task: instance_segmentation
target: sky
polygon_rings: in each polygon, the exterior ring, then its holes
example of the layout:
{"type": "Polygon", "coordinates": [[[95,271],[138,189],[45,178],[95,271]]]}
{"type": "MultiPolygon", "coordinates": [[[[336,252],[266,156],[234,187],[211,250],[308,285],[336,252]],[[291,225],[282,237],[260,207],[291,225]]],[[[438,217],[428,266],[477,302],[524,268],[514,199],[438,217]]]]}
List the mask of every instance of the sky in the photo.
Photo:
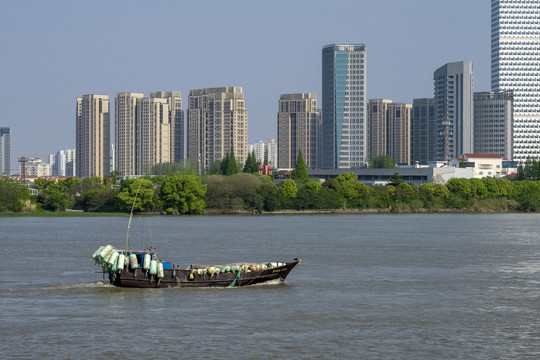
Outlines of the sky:
{"type": "Polygon", "coordinates": [[[111,128],[114,120],[114,95],[126,91],[149,93],[155,91],[182,91],[183,109],[187,109],[189,90],[211,87],[238,86],[243,88],[248,115],[248,143],[276,136],[279,94],[314,92],[321,105],[321,55],[323,46],[329,44],[365,44],[367,49],[367,99],[386,98],[398,102],[412,103],[412,98],[433,97],[433,71],[449,62],[471,60],[474,67],[475,91],[490,91],[490,0],[276,0],[268,1],[246,0],[149,1],[129,0],[102,0],[84,1],[62,0],[2,1],[0,20],[0,127],[11,127],[12,173],[18,170],[18,157],[39,157],[48,162],[48,155],[63,149],[75,148],[75,98],[85,94],[106,94],[111,98],[111,128]]]}

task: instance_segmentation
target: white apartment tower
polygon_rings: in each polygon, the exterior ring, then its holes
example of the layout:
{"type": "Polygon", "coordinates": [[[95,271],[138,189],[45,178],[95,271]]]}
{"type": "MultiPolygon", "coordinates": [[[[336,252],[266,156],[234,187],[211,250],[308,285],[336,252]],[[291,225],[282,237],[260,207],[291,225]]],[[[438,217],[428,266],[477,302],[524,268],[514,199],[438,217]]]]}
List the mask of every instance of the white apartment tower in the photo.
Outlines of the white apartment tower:
{"type": "Polygon", "coordinates": [[[492,90],[496,92],[512,91],[514,100],[513,109],[513,159],[519,161],[525,161],[528,157],[540,159],[540,0],[491,0],[492,31],[491,42],[491,76],[492,90]]]}
{"type": "Polygon", "coordinates": [[[220,88],[207,88],[195,90],[190,90],[188,114],[186,127],[187,157],[200,163],[203,168],[208,168],[214,161],[223,159],[234,146],[234,154],[237,161],[244,164],[247,158],[247,111],[245,106],[244,95],[241,87],[222,87],[220,88]]]}
{"type": "Polygon", "coordinates": [[[49,162],[51,169],[51,175],[56,176],[75,176],[75,149],[63,149],[54,154],[49,155],[49,162]]]}
{"type": "Polygon", "coordinates": [[[170,162],[180,162],[184,160],[184,113],[182,109],[182,99],[180,91],[159,91],[150,93],[150,98],[158,98],[167,100],[169,111],[168,115],[170,128],[170,162]]]}
{"type": "Polygon", "coordinates": [[[115,100],[115,169],[124,175],[136,175],[135,165],[136,153],[136,111],[137,101],[145,96],[141,93],[127,92],[117,93],[115,100]]]}
{"type": "Polygon", "coordinates": [[[274,168],[278,166],[277,144],[274,138],[266,138],[266,141],[260,140],[253,144],[248,144],[248,153],[255,152],[256,159],[259,163],[263,164],[266,155],[268,164],[272,164],[274,168]]]}
{"type": "Polygon", "coordinates": [[[76,106],[76,176],[82,178],[95,176],[99,177],[108,176],[110,173],[110,120],[109,99],[108,95],[100,95],[90,94],[77,98],[76,106]]]}
{"type": "Polygon", "coordinates": [[[151,166],[161,163],[171,162],[170,153],[171,155],[170,136],[169,111],[169,105],[167,99],[155,98],[144,98],[138,101],[137,109],[136,134],[136,148],[135,169],[135,174],[146,174],[151,166]]]}

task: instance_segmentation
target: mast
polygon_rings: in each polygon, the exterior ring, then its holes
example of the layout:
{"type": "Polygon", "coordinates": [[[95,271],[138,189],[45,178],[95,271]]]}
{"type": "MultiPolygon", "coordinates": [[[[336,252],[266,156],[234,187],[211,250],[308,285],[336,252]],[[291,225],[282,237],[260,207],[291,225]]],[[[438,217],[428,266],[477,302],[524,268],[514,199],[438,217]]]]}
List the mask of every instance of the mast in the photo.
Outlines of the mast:
{"type": "Polygon", "coordinates": [[[137,197],[140,187],[142,183],[142,178],[140,178],[139,185],[136,192],[132,206],[130,213],[130,216],[127,228],[126,241],[125,251],[126,250],[128,250],[128,243],[130,228],[131,223],[133,215],[134,207],[137,197]]]}

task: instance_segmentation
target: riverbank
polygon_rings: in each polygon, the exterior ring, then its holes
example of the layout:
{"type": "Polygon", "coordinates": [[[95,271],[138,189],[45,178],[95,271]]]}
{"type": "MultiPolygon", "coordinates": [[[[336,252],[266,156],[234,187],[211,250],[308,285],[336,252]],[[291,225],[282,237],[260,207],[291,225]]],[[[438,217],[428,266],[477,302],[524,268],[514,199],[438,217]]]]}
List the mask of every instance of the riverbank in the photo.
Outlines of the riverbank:
{"type": "MultiPolygon", "coordinates": [[[[476,214],[493,214],[516,213],[538,213],[538,212],[510,210],[492,210],[470,209],[453,209],[449,208],[437,209],[416,209],[413,211],[405,211],[402,209],[391,209],[341,209],[295,210],[289,209],[273,211],[274,212],[263,211],[262,213],[245,210],[235,210],[225,211],[214,209],[206,209],[202,215],[173,215],[162,212],[157,212],[137,213],[136,216],[214,216],[228,215],[249,216],[266,216],[289,215],[323,215],[356,214],[360,215],[365,214],[435,214],[439,213],[450,214],[461,214],[465,213],[476,214]]],[[[33,213],[11,212],[0,212],[0,218],[5,217],[129,217],[128,213],[117,212],[113,213],[87,212],[54,212],[42,211],[33,213]]]]}

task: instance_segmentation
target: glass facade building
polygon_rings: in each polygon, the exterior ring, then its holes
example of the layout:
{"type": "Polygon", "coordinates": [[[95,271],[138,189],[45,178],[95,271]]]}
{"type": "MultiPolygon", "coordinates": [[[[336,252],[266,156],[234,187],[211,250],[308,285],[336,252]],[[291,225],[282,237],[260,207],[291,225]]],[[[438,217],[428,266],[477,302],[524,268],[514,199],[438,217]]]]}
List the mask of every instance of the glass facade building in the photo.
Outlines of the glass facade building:
{"type": "Polygon", "coordinates": [[[540,158],[540,0],[491,0],[491,28],[492,32],[491,43],[491,75],[492,91],[496,92],[513,91],[513,160],[524,161],[529,157],[540,158]]]}
{"type": "Polygon", "coordinates": [[[511,91],[502,93],[488,92],[478,92],[474,94],[474,150],[476,154],[496,154],[507,159],[511,159],[512,155],[513,135],[512,129],[513,119],[513,93],[511,91]]]}
{"type": "Polygon", "coordinates": [[[434,98],[419,98],[417,99],[413,99],[413,106],[411,124],[411,160],[414,165],[417,161],[419,164],[426,165],[430,161],[436,161],[436,144],[437,130],[434,112],[434,98]]]}
{"type": "Polygon", "coordinates": [[[322,54],[322,110],[323,114],[322,127],[321,166],[324,169],[344,169],[365,167],[369,158],[368,147],[366,76],[366,46],[362,44],[346,45],[331,44],[323,47],[322,54]]]}
{"type": "Polygon", "coordinates": [[[10,139],[10,128],[4,127],[0,127],[0,175],[10,175],[11,140],[10,139]]]}
{"type": "Polygon", "coordinates": [[[436,145],[437,151],[437,156],[436,160],[448,161],[467,153],[473,153],[474,147],[474,115],[473,100],[474,92],[473,69],[472,62],[468,61],[446,63],[434,72],[434,110],[437,129],[436,145]]]}

